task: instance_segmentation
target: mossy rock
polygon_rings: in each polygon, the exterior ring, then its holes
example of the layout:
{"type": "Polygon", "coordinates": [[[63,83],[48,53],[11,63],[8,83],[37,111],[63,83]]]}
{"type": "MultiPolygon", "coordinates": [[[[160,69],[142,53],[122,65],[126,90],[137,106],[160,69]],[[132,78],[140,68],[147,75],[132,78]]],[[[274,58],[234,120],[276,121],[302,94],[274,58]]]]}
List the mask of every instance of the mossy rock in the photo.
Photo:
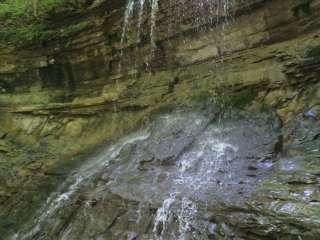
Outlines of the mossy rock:
{"type": "Polygon", "coordinates": [[[215,97],[215,103],[223,108],[230,108],[243,109],[252,104],[256,97],[257,97],[257,93],[250,89],[246,90],[244,90],[240,92],[227,94],[223,95],[219,95],[215,97]]]}
{"type": "Polygon", "coordinates": [[[320,45],[313,47],[311,47],[307,48],[304,55],[305,59],[305,63],[310,64],[316,64],[320,63],[320,45]]]}
{"type": "Polygon", "coordinates": [[[196,105],[204,106],[215,105],[224,108],[233,108],[242,109],[248,106],[253,103],[253,102],[257,96],[257,93],[250,89],[248,90],[244,90],[240,92],[227,94],[221,94],[221,95],[209,93],[210,92],[201,92],[191,97],[191,102],[196,105]]]}

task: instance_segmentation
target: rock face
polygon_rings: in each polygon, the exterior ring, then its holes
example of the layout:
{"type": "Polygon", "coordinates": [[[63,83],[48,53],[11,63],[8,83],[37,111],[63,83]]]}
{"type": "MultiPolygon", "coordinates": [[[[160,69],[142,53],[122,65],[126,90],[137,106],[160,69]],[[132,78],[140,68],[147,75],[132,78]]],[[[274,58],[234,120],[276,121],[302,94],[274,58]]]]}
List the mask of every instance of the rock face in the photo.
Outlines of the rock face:
{"type": "MultiPolygon", "coordinates": [[[[87,160],[52,193],[44,206],[34,213],[34,217],[23,225],[12,239],[197,239],[316,239],[319,235],[319,193],[318,188],[319,160],[318,147],[320,141],[316,139],[320,129],[314,123],[307,120],[298,121],[298,125],[292,126],[296,134],[288,146],[283,146],[288,152],[282,156],[278,155],[280,126],[272,112],[248,113],[236,111],[228,111],[222,117],[218,111],[187,109],[161,114],[139,130],[130,134],[113,144],[108,144],[95,153],[87,156],[87,160]]],[[[287,134],[293,136],[291,127],[287,134]]]]}
{"type": "MultiPolygon", "coordinates": [[[[48,20],[50,27],[55,30],[74,24],[81,24],[86,27],[73,35],[44,41],[39,44],[20,46],[6,46],[1,48],[0,83],[0,236],[13,235],[72,170],[86,159],[87,153],[106,141],[112,141],[150,120],[155,113],[187,106],[195,106],[206,109],[216,105],[223,109],[230,106],[243,109],[247,112],[257,112],[272,108],[282,120],[282,129],[269,160],[262,161],[267,167],[270,159],[275,161],[272,172],[264,177],[264,181],[245,207],[240,205],[232,212],[214,211],[217,216],[210,223],[230,240],[235,233],[239,239],[317,239],[319,215],[318,202],[318,187],[320,79],[320,0],[302,0],[202,1],[135,1],[104,0],[92,1],[90,7],[81,12],[68,12],[48,20]]],[[[111,191],[119,209],[139,206],[139,200],[111,191]]],[[[154,164],[155,159],[146,159],[141,168],[154,164]]],[[[148,209],[151,217],[159,206],[156,204],[148,209]]],[[[243,164],[252,172],[259,166],[243,164]]],[[[139,235],[132,230],[129,239],[135,239],[139,235]]],[[[173,157],[169,153],[163,164],[173,157]]],[[[177,144],[180,139],[168,139],[177,144]]],[[[132,229],[124,226],[119,230],[132,229]]],[[[149,228],[144,234],[151,234],[149,228]]],[[[108,211],[111,205],[103,208],[108,211]]]]}
{"type": "Polygon", "coordinates": [[[25,228],[16,235],[16,239],[36,239],[40,236],[45,239],[125,239],[132,235],[139,239],[188,239],[192,237],[196,239],[210,239],[209,226],[216,223],[211,215],[220,211],[215,209],[224,205],[227,212],[229,208],[244,207],[256,184],[268,174],[273,164],[269,161],[259,162],[259,159],[271,153],[279,130],[269,114],[247,116],[236,112],[227,114],[222,118],[223,124],[219,124],[218,113],[207,109],[206,111],[192,110],[176,111],[169,114],[162,114],[139,131],[127,136],[116,143],[89,157],[87,163],[78,169],[76,174],[68,179],[57,192],[53,194],[45,207],[39,211],[36,220],[25,224],[25,228]],[[243,141],[244,135],[247,140],[243,141]]]}

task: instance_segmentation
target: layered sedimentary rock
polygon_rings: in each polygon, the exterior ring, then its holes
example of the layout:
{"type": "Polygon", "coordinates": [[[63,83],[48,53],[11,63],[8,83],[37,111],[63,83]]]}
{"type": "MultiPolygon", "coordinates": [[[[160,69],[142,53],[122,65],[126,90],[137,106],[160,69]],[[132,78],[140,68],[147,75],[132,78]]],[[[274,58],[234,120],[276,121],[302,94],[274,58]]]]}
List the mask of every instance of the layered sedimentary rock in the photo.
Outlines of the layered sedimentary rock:
{"type": "MultiPolygon", "coordinates": [[[[15,229],[15,225],[19,226],[58,183],[69,170],[82,159],[72,157],[86,152],[104,142],[113,140],[147,121],[152,114],[164,109],[198,105],[229,105],[255,111],[267,108],[274,108],[287,130],[301,125],[302,119],[298,114],[312,112],[314,116],[309,120],[319,119],[320,37],[320,0],[287,0],[217,1],[210,5],[205,1],[159,1],[157,8],[147,1],[143,5],[137,2],[128,10],[127,1],[94,1],[84,12],[68,12],[48,20],[49,27],[56,30],[72,24],[82,24],[87,27],[72,35],[22,46],[5,46],[0,49],[1,60],[0,67],[0,152],[1,156],[0,189],[1,216],[6,216],[0,226],[0,231],[7,235],[7,229],[15,229]]],[[[306,184],[316,187],[318,173],[303,169],[299,169],[294,172],[299,180],[281,180],[286,187],[280,195],[274,196],[269,192],[280,186],[270,180],[269,189],[262,189],[268,197],[278,201],[291,199],[290,191],[296,191],[296,186],[306,184]],[[305,178],[301,174],[305,171],[309,172],[305,178]]],[[[283,225],[277,214],[268,212],[269,217],[280,225],[270,223],[269,230],[263,227],[256,234],[261,236],[279,231],[272,229],[283,225]]],[[[301,137],[313,141],[318,139],[316,121],[309,133],[303,132],[301,137]]],[[[293,200],[303,208],[312,201],[317,203],[318,199],[306,199],[297,197],[293,200]]],[[[316,222],[312,220],[304,229],[308,234],[313,231],[311,225],[316,222]]],[[[296,221],[300,216],[293,215],[292,225],[300,225],[296,221]]],[[[250,209],[256,213],[265,214],[264,209],[250,209]]],[[[308,164],[318,158],[310,153],[308,164]]],[[[283,141],[295,139],[288,133],[283,141]]],[[[294,145],[291,155],[295,155],[297,151],[294,145]]],[[[275,179],[282,175],[275,170],[275,179]]],[[[289,230],[286,234],[294,234],[289,230]]],[[[243,215],[245,211],[238,210],[243,215]]]]}

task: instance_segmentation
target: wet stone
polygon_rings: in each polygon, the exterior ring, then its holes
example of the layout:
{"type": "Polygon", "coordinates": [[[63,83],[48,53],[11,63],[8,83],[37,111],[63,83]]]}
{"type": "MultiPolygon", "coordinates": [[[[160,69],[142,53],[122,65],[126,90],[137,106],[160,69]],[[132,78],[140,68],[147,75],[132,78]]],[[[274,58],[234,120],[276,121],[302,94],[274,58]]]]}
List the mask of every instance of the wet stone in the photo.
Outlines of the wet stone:
{"type": "Polygon", "coordinates": [[[236,234],[227,223],[209,223],[204,216],[211,211],[219,215],[218,205],[228,212],[240,206],[244,207],[259,182],[269,175],[269,168],[259,167],[259,157],[269,153],[278,135],[270,119],[263,115],[250,115],[234,112],[227,114],[218,123],[214,113],[188,110],[161,114],[139,131],[132,133],[112,145],[108,145],[98,153],[92,156],[78,169],[66,181],[48,200],[36,217],[37,221],[28,223],[17,234],[19,240],[36,240],[41,233],[48,239],[58,236],[63,239],[96,239],[108,237],[112,239],[173,239],[188,239],[192,237],[196,239],[213,239],[218,236],[233,238],[236,234]]]}

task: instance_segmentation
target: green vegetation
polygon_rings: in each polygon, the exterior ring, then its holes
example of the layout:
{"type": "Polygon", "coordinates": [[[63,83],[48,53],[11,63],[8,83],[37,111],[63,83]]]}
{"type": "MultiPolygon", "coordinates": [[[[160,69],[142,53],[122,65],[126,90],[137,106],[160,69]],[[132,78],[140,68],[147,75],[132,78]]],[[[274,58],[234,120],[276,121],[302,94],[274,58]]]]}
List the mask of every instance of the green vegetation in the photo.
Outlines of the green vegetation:
{"type": "Polygon", "coordinates": [[[26,44],[32,42],[39,42],[65,36],[77,32],[86,27],[86,24],[82,23],[74,25],[70,25],[63,29],[50,29],[49,23],[50,15],[51,15],[58,11],[62,11],[75,10],[81,7],[81,0],[4,0],[0,1],[0,41],[7,43],[22,44],[26,44]]]}
{"type": "Polygon", "coordinates": [[[224,99],[224,103],[226,106],[230,106],[238,108],[243,108],[249,105],[253,102],[257,95],[253,90],[245,90],[238,93],[228,96],[227,95],[224,99]]]}
{"type": "Polygon", "coordinates": [[[36,0],[0,0],[0,19],[1,23],[10,24],[17,24],[32,20],[38,16],[34,15],[41,15],[45,14],[54,8],[58,6],[64,5],[69,1],[57,0],[40,0],[42,1],[36,0]],[[35,7],[37,11],[37,14],[34,14],[35,7]]]}
{"type": "Polygon", "coordinates": [[[196,103],[209,105],[213,103],[226,108],[230,107],[242,109],[246,107],[252,103],[257,96],[256,92],[252,90],[244,90],[242,91],[237,93],[231,94],[231,93],[223,95],[224,94],[218,95],[213,95],[207,92],[203,92],[199,94],[192,97],[192,101],[196,103]]]}
{"type": "Polygon", "coordinates": [[[37,24],[32,24],[24,26],[20,26],[10,27],[0,30],[0,40],[9,43],[19,44],[36,43],[40,43],[43,41],[51,40],[63,37],[66,37],[72,34],[76,33],[89,26],[89,23],[81,23],[68,26],[64,28],[54,29],[49,29],[45,24],[39,23],[35,23],[37,24]]]}

